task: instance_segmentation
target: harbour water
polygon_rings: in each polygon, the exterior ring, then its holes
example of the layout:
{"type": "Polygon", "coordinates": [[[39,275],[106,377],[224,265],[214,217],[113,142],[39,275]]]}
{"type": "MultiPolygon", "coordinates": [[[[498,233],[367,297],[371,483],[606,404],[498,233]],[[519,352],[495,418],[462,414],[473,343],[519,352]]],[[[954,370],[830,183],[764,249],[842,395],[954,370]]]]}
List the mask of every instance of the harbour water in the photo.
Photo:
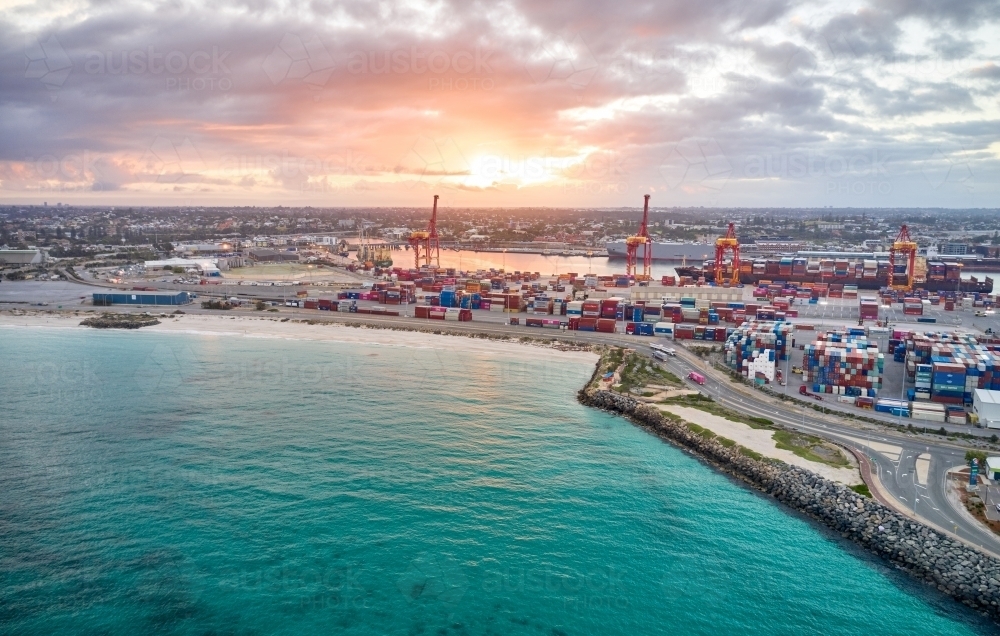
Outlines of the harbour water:
{"type": "MultiPolygon", "coordinates": [[[[453,267],[468,271],[479,269],[504,269],[508,271],[522,271],[537,272],[544,276],[574,272],[581,275],[589,273],[600,275],[625,274],[625,261],[621,259],[610,259],[606,256],[562,256],[558,254],[536,254],[442,250],[441,255],[441,266],[446,267],[453,267]]],[[[653,261],[651,269],[654,280],[658,280],[663,276],[677,276],[676,269],[682,262],[653,261]]],[[[975,277],[982,281],[986,278],[1000,279],[1000,274],[977,271],[973,265],[961,273],[963,278],[975,277]]],[[[404,251],[393,252],[394,265],[412,267],[412,252],[404,251]]],[[[700,266],[705,260],[714,258],[714,248],[707,246],[704,258],[688,259],[687,266],[700,266]]]]}
{"type": "Polygon", "coordinates": [[[14,634],[88,633],[605,634],[970,634],[989,630],[976,617],[859,554],[830,535],[624,421],[577,405],[573,396],[590,374],[593,357],[431,336],[388,344],[250,338],[233,335],[99,332],[0,327],[0,357],[9,363],[0,383],[5,414],[0,424],[0,632],[14,634]]]}
{"type": "MultiPolygon", "coordinates": [[[[574,272],[581,275],[589,273],[597,275],[625,274],[625,262],[622,258],[613,260],[605,256],[569,256],[519,253],[461,251],[442,250],[440,262],[442,267],[455,267],[463,270],[490,269],[504,269],[508,271],[520,271],[537,272],[542,275],[546,275],[574,272]]],[[[676,275],[675,269],[680,263],[653,261],[652,266],[652,275],[657,279],[665,275],[676,275]]],[[[404,251],[393,252],[394,263],[403,266],[412,266],[412,252],[404,251]]],[[[688,265],[699,265],[701,261],[688,261],[688,265]]]]}

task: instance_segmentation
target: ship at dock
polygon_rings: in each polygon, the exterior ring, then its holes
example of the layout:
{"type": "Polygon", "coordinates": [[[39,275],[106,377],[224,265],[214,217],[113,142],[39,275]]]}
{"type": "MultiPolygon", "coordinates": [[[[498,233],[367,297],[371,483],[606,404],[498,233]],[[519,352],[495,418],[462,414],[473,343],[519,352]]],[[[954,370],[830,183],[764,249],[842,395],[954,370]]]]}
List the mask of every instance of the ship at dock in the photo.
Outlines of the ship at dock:
{"type": "MultiPolygon", "coordinates": [[[[863,290],[878,290],[890,286],[891,270],[889,253],[821,252],[798,251],[793,255],[739,261],[739,282],[746,285],[770,284],[777,281],[799,283],[854,285],[863,290]]],[[[913,286],[932,292],[993,293],[993,279],[988,277],[983,280],[961,277],[962,263],[918,257],[914,261],[913,286]]],[[[689,277],[694,281],[715,282],[715,262],[706,260],[703,265],[676,267],[678,277],[689,277]]],[[[726,265],[724,280],[730,280],[732,263],[726,265]]]]}
{"type": "MultiPolygon", "coordinates": [[[[659,242],[651,242],[651,259],[659,261],[691,261],[698,262],[711,256],[714,252],[715,248],[713,244],[701,243],[659,242]]],[[[606,248],[608,257],[613,259],[618,258],[625,259],[627,255],[627,246],[625,240],[606,242],[606,248]]],[[[644,259],[646,244],[638,246],[637,258],[640,262],[644,259]]]]}

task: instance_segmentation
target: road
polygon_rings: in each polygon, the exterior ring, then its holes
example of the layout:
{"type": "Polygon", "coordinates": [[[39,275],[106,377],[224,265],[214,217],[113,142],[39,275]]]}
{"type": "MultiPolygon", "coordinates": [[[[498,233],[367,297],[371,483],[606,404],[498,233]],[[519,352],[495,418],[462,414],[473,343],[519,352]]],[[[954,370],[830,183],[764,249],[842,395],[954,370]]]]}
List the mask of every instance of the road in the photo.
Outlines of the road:
{"type": "MultiPolygon", "coordinates": [[[[679,347],[679,356],[664,363],[669,370],[684,379],[692,369],[706,376],[705,386],[689,384],[726,406],[743,413],[764,417],[784,426],[821,437],[858,451],[869,458],[882,486],[882,492],[892,498],[895,507],[994,555],[1000,557],[1000,539],[963,510],[946,495],[948,470],[965,465],[965,449],[958,446],[867,426],[852,425],[803,407],[775,401],[744,385],[737,384],[713,369],[706,368],[706,363],[679,347]]],[[[631,346],[643,350],[648,348],[633,342],[631,346]]]]}
{"type": "MultiPolygon", "coordinates": [[[[746,386],[732,381],[683,348],[678,346],[679,356],[666,362],[666,367],[683,379],[693,369],[707,377],[705,386],[691,385],[724,405],[739,411],[768,418],[784,426],[822,437],[858,451],[869,457],[885,495],[892,498],[897,510],[915,515],[926,522],[1000,558],[1000,539],[950,500],[946,493],[946,474],[952,468],[964,465],[964,448],[946,441],[899,433],[874,426],[846,421],[767,396],[746,386]]],[[[375,326],[485,334],[501,337],[522,337],[553,338],[568,342],[625,346],[650,354],[653,339],[617,334],[535,329],[506,325],[506,315],[487,312],[476,312],[476,322],[462,323],[417,320],[413,318],[377,316],[287,308],[281,306],[280,317],[331,322],[361,322],[375,326]]],[[[195,305],[186,305],[181,309],[188,314],[218,314],[218,311],[204,310],[195,305]]],[[[261,316],[259,312],[238,309],[229,314],[261,316]]],[[[174,307],[140,308],[139,311],[172,311],[174,307]]],[[[115,307],[101,310],[132,312],[137,308],[115,307]]]]}

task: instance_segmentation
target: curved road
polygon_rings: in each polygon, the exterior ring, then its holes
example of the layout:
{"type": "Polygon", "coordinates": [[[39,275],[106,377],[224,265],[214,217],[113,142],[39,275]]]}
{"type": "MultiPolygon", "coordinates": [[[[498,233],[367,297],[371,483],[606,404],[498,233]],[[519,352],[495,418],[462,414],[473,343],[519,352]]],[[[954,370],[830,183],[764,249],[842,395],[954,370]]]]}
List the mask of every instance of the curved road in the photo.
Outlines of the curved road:
{"type": "MultiPolygon", "coordinates": [[[[690,384],[720,403],[737,411],[768,418],[784,426],[821,437],[858,451],[868,457],[879,480],[882,492],[891,498],[897,511],[916,517],[968,543],[1000,557],[1000,538],[965,511],[960,502],[947,496],[947,474],[950,469],[965,466],[965,449],[954,445],[880,429],[874,426],[853,426],[795,404],[778,402],[728,378],[713,369],[706,369],[705,362],[678,348],[679,355],[665,364],[670,370],[683,378],[693,369],[706,376],[705,386],[690,384]]],[[[646,348],[633,342],[632,347],[640,349],[646,348]]]]}

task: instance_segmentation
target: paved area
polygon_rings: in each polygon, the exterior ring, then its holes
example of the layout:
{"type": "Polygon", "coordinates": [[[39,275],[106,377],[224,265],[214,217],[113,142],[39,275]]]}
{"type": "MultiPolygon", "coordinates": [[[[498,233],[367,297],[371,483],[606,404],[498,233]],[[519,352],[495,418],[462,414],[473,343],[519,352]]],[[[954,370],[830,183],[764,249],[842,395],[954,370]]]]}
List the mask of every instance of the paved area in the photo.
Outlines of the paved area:
{"type": "Polygon", "coordinates": [[[7,308],[19,305],[29,306],[44,303],[51,308],[59,308],[59,305],[76,308],[84,301],[89,301],[97,289],[91,286],[69,281],[41,281],[37,280],[19,281],[4,280],[0,285],[0,307],[7,308]]]}
{"type": "Polygon", "coordinates": [[[1000,501],[1000,486],[991,485],[989,486],[980,486],[980,495],[984,498],[986,518],[992,521],[1000,521],[1000,511],[997,510],[996,506],[1000,501]]]}

